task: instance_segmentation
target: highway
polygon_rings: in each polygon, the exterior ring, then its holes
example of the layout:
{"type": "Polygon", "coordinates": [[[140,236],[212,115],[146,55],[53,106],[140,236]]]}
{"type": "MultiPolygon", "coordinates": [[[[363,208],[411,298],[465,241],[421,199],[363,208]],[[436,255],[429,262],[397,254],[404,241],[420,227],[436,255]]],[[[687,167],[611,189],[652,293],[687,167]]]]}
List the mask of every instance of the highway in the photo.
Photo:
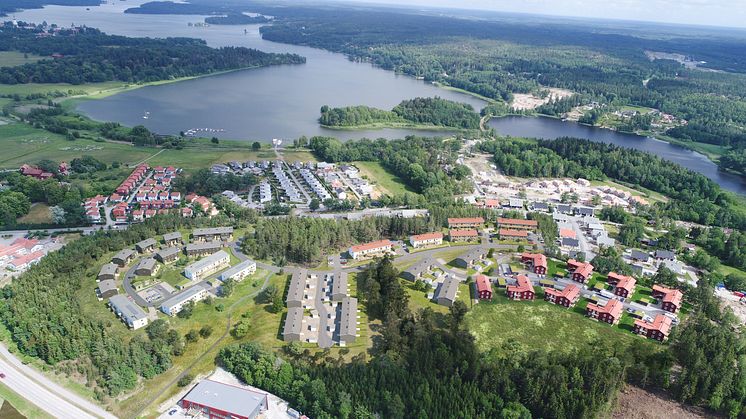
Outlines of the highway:
{"type": "Polygon", "coordinates": [[[31,367],[24,365],[21,361],[8,351],[4,344],[0,344],[0,371],[6,375],[0,380],[22,397],[40,408],[55,418],[72,419],[105,418],[117,418],[93,403],[75,394],[52,381],[31,367]]]}

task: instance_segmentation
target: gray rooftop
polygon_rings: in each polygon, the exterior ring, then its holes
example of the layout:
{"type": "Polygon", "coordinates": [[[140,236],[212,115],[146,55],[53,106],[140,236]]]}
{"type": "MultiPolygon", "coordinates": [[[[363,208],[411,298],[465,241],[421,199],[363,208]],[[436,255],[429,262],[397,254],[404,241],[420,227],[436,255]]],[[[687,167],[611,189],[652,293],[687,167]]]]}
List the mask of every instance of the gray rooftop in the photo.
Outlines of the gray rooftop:
{"type": "Polygon", "coordinates": [[[137,268],[137,269],[141,269],[154,270],[157,264],[156,260],[152,258],[148,257],[141,260],[137,268]]]}
{"type": "Polygon", "coordinates": [[[633,249],[631,252],[631,258],[645,261],[649,259],[650,255],[646,252],[640,251],[642,250],[633,249]]]}
{"type": "Polygon", "coordinates": [[[246,260],[240,263],[233,266],[226,270],[220,275],[219,279],[222,281],[226,280],[249,267],[257,263],[252,260],[246,260]]]}
{"type": "Polygon", "coordinates": [[[655,255],[656,258],[663,259],[671,259],[671,260],[675,259],[675,253],[671,251],[667,250],[656,250],[655,255]]]}
{"type": "Polygon", "coordinates": [[[169,248],[164,248],[159,250],[155,255],[161,257],[162,259],[166,259],[180,253],[180,248],[176,247],[167,247],[169,248]]]}
{"type": "Polygon", "coordinates": [[[342,302],[339,332],[340,336],[356,336],[357,320],[357,299],[353,297],[343,298],[342,302]]]}
{"type": "Polygon", "coordinates": [[[212,265],[214,263],[218,260],[225,258],[229,258],[229,255],[224,251],[220,250],[220,251],[208,256],[193,263],[186,267],[185,269],[198,271],[202,269],[206,266],[212,265]]]}
{"type": "Polygon", "coordinates": [[[184,396],[184,399],[203,406],[207,406],[236,415],[243,417],[254,417],[262,408],[266,408],[266,396],[258,393],[243,389],[239,387],[208,380],[202,380],[184,396]]]}
{"type": "Polygon", "coordinates": [[[223,246],[219,243],[213,243],[207,242],[209,243],[193,243],[189,244],[185,247],[187,252],[204,250],[219,249],[223,246]]]}
{"type": "Polygon", "coordinates": [[[482,258],[487,252],[482,248],[478,248],[473,250],[472,250],[463,255],[458,257],[457,259],[461,259],[467,261],[477,260],[482,258]]]}
{"type": "Polygon", "coordinates": [[[332,295],[347,294],[348,276],[347,272],[342,271],[339,275],[335,274],[333,279],[332,286],[332,295]]]}
{"type": "Polygon", "coordinates": [[[185,301],[189,300],[202,291],[206,289],[202,284],[198,284],[191,287],[184,291],[172,296],[161,304],[161,307],[173,307],[180,304],[185,301]]]}
{"type": "Polygon", "coordinates": [[[107,275],[114,275],[116,274],[119,266],[113,263],[108,263],[104,265],[103,265],[99,272],[98,276],[107,275]]]}
{"type": "Polygon", "coordinates": [[[292,302],[290,301],[298,302],[302,301],[304,293],[304,288],[306,283],[307,277],[307,270],[302,270],[299,272],[294,272],[291,279],[287,296],[287,302],[292,302]]]}
{"type": "Polygon", "coordinates": [[[233,234],[233,227],[216,227],[214,228],[200,228],[193,230],[193,236],[201,236],[218,235],[233,234]]]}
{"type": "Polygon", "coordinates": [[[304,311],[304,309],[300,307],[290,307],[288,311],[283,329],[283,335],[294,334],[301,334],[302,330],[302,322],[304,311]]]}
{"type": "Polygon", "coordinates": [[[149,238],[144,240],[137,243],[136,244],[137,247],[141,248],[145,248],[153,246],[154,246],[158,243],[153,238],[149,238]]]}
{"type": "Polygon", "coordinates": [[[535,209],[548,209],[548,204],[545,202],[535,202],[531,203],[531,207],[532,207],[535,209]]]}
{"type": "Polygon", "coordinates": [[[115,281],[113,280],[104,280],[99,282],[98,288],[102,294],[108,291],[114,290],[115,291],[117,290],[117,286],[115,281]]]}
{"type": "Polygon", "coordinates": [[[429,271],[431,267],[435,265],[436,263],[434,259],[430,257],[424,259],[413,265],[404,271],[416,276],[424,272],[429,271]]]}
{"type": "Polygon", "coordinates": [[[566,238],[562,238],[562,245],[565,246],[574,247],[578,247],[579,245],[579,240],[574,238],[564,237],[566,238]]]}
{"type": "Polygon", "coordinates": [[[455,277],[451,276],[446,278],[439,288],[437,294],[436,298],[439,299],[444,298],[451,301],[455,301],[458,289],[459,281],[455,277]]]}
{"type": "Polygon", "coordinates": [[[124,249],[120,251],[112,258],[114,259],[118,259],[125,260],[129,259],[134,256],[135,252],[134,250],[130,249],[124,249]]]}
{"type": "Polygon", "coordinates": [[[132,323],[137,320],[147,318],[147,314],[137,305],[126,296],[124,295],[115,295],[110,298],[109,302],[113,309],[130,323],[132,323]]]}
{"type": "Polygon", "coordinates": [[[171,232],[173,233],[168,233],[163,235],[163,238],[165,242],[176,240],[181,240],[183,235],[179,232],[171,232]]]}

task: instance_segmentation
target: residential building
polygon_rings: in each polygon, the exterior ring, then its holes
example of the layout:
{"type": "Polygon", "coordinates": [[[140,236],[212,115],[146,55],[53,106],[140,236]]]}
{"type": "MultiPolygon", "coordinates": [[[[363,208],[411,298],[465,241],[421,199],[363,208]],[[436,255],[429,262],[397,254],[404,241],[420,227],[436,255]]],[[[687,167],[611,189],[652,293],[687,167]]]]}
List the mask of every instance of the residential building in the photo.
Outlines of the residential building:
{"type": "Polygon", "coordinates": [[[521,262],[525,264],[530,264],[530,268],[532,272],[538,275],[543,276],[547,274],[548,266],[547,259],[544,254],[539,254],[523,253],[521,256],[521,262]]]}
{"type": "Polygon", "coordinates": [[[301,270],[293,273],[290,283],[286,299],[286,306],[289,308],[302,308],[305,295],[305,290],[308,280],[308,275],[306,270],[301,270]]]}
{"type": "Polygon", "coordinates": [[[634,248],[631,252],[630,258],[636,261],[643,262],[648,262],[650,258],[650,255],[646,252],[641,251],[634,248]]]}
{"type": "Polygon", "coordinates": [[[598,304],[590,303],[587,305],[586,312],[588,316],[602,322],[605,322],[611,324],[615,324],[619,322],[623,312],[623,304],[620,300],[612,299],[607,301],[605,305],[602,306],[598,304]]]}
{"type": "Polygon", "coordinates": [[[163,235],[163,240],[165,245],[170,247],[173,246],[177,246],[183,244],[182,235],[180,232],[171,232],[173,233],[168,233],[163,235]]]}
{"type": "Polygon", "coordinates": [[[154,258],[147,257],[141,260],[134,272],[137,276],[151,276],[155,274],[158,270],[159,266],[154,258]]]}
{"type": "Polygon", "coordinates": [[[443,282],[437,289],[435,299],[438,304],[450,307],[455,301],[457,297],[459,283],[459,280],[452,276],[447,276],[443,282]]]}
{"type": "Polygon", "coordinates": [[[112,259],[112,262],[120,267],[124,267],[133,259],[135,255],[135,251],[128,249],[123,249],[116,254],[112,259]]]}
{"type": "Polygon", "coordinates": [[[224,251],[221,250],[194,263],[187,266],[184,271],[184,276],[191,280],[200,280],[230,265],[230,256],[224,251]]]}
{"type": "Polygon", "coordinates": [[[423,277],[423,275],[428,273],[435,268],[436,264],[435,259],[429,257],[419,261],[402,272],[401,276],[405,279],[413,282],[423,277]]]}
{"type": "Polygon", "coordinates": [[[148,321],[148,316],[142,309],[125,295],[114,295],[109,300],[109,305],[113,312],[129,327],[133,329],[138,329],[147,325],[148,321]]]}
{"type": "Polygon", "coordinates": [[[142,253],[140,254],[149,253],[156,249],[155,248],[157,244],[156,240],[152,238],[148,238],[148,239],[138,242],[135,246],[138,252],[142,253]]]}
{"type": "Polygon", "coordinates": [[[113,280],[117,278],[118,274],[118,265],[113,263],[109,263],[102,266],[97,277],[97,281],[109,280],[113,280]]]}
{"type": "Polygon", "coordinates": [[[477,229],[481,228],[484,224],[485,220],[481,217],[472,217],[470,218],[448,218],[448,227],[451,229],[477,229]]]}
{"type": "Polygon", "coordinates": [[[393,243],[389,240],[381,240],[350,247],[348,251],[351,258],[356,260],[365,257],[378,255],[382,255],[388,252],[392,251],[393,243]]]}
{"type": "Polygon", "coordinates": [[[661,300],[661,308],[672,313],[676,313],[680,309],[683,298],[683,294],[680,290],[668,288],[660,285],[653,285],[652,290],[652,297],[661,300]]]}
{"type": "Polygon", "coordinates": [[[561,239],[561,245],[565,247],[574,248],[579,248],[579,240],[575,238],[572,238],[566,237],[561,239]]]}
{"type": "Polygon", "coordinates": [[[538,227],[538,222],[535,220],[511,219],[509,218],[498,218],[497,222],[498,228],[502,229],[517,230],[521,230],[536,231],[538,227]]]}
{"type": "Polygon", "coordinates": [[[433,232],[417,235],[412,235],[409,240],[411,245],[415,248],[419,248],[427,246],[434,246],[441,245],[443,241],[443,234],[439,232],[433,232]]]}
{"type": "Polygon", "coordinates": [[[497,199],[489,199],[489,198],[482,201],[479,201],[475,204],[477,207],[489,209],[497,209],[501,207],[501,202],[497,199]]]}
{"type": "Polygon", "coordinates": [[[341,315],[339,321],[339,335],[340,345],[344,345],[354,343],[357,335],[357,309],[358,299],[351,297],[346,297],[342,300],[341,307],[341,315]]]}
{"type": "Polygon", "coordinates": [[[207,418],[253,419],[268,409],[268,395],[244,389],[236,386],[205,379],[201,381],[179,401],[179,406],[188,411],[199,412],[207,418]]]}
{"type": "Polygon", "coordinates": [[[486,254],[485,250],[481,248],[477,248],[465,254],[454,259],[453,263],[458,267],[464,269],[468,269],[473,267],[477,262],[481,261],[485,258],[486,254]]]}
{"type": "Polygon", "coordinates": [[[636,280],[632,277],[618,274],[615,272],[610,272],[607,277],[607,282],[611,285],[615,287],[614,292],[615,295],[625,298],[629,298],[633,294],[636,283],[636,280]]]}
{"type": "Polygon", "coordinates": [[[549,205],[545,202],[531,202],[533,203],[529,204],[529,209],[533,211],[540,212],[548,212],[549,210],[549,205]]]}
{"type": "Polygon", "coordinates": [[[564,289],[560,290],[552,288],[545,288],[545,301],[568,308],[574,306],[580,298],[580,287],[573,284],[569,284],[564,289]]]}
{"type": "Polygon", "coordinates": [[[295,307],[289,307],[283,328],[283,339],[285,342],[298,341],[302,340],[303,324],[303,319],[304,309],[299,306],[295,307]]]}
{"type": "Polygon", "coordinates": [[[663,260],[667,260],[671,261],[675,260],[676,256],[674,252],[667,250],[656,250],[656,251],[654,255],[655,259],[659,261],[663,260]]]}
{"type": "Polygon", "coordinates": [[[106,279],[108,280],[103,280],[99,282],[98,287],[98,296],[102,299],[109,298],[113,296],[118,294],[118,289],[116,283],[113,279],[106,279]]]}
{"type": "Polygon", "coordinates": [[[500,228],[498,232],[499,239],[510,240],[528,240],[528,230],[517,230],[500,228]]]}
{"type": "Polygon", "coordinates": [[[208,297],[209,294],[206,288],[202,284],[198,284],[173,296],[161,304],[161,311],[167,315],[173,316],[179,313],[188,303],[193,302],[195,303],[203,300],[208,297]]]}
{"type": "Polygon", "coordinates": [[[166,247],[168,248],[163,248],[156,252],[154,256],[156,260],[164,264],[167,264],[175,261],[179,259],[181,252],[180,248],[176,247],[166,247]]]}
{"type": "Polygon", "coordinates": [[[233,235],[233,227],[218,227],[214,228],[199,228],[194,230],[192,234],[194,241],[199,241],[203,242],[208,241],[228,241],[232,239],[233,235]]]}
{"type": "Polygon", "coordinates": [[[477,295],[479,299],[485,299],[492,300],[492,289],[490,281],[488,277],[482,274],[475,275],[475,281],[476,285],[477,295]]]}
{"type": "Polygon", "coordinates": [[[218,242],[201,242],[199,243],[193,243],[189,244],[185,247],[185,251],[188,256],[193,257],[200,257],[205,256],[216,253],[222,249],[222,243],[218,242]]]}
{"type": "Polygon", "coordinates": [[[641,319],[635,320],[633,330],[636,333],[651,339],[657,340],[662,342],[668,339],[672,325],[672,319],[664,314],[658,314],[652,322],[641,319]]]}
{"type": "Polygon", "coordinates": [[[342,271],[338,273],[340,274],[334,273],[332,280],[331,293],[331,297],[332,301],[343,301],[344,298],[348,296],[348,276],[347,272],[342,271]]]}
{"type": "Polygon", "coordinates": [[[569,259],[567,265],[568,271],[572,272],[571,277],[574,281],[582,283],[586,283],[591,277],[593,273],[593,265],[588,262],[579,262],[573,259],[569,259]]]}
{"type": "Polygon", "coordinates": [[[535,292],[533,287],[528,277],[524,275],[518,275],[516,279],[516,285],[509,285],[506,287],[506,291],[508,298],[515,300],[534,300],[535,296],[535,292]]]}
{"type": "Polygon", "coordinates": [[[462,242],[475,241],[479,240],[479,235],[477,230],[471,229],[466,230],[464,229],[451,229],[449,232],[449,240],[452,242],[462,242]]]}
{"type": "Polygon", "coordinates": [[[224,282],[230,279],[237,282],[241,282],[245,277],[252,275],[256,272],[257,267],[256,263],[252,260],[245,260],[230,268],[221,273],[218,277],[220,281],[224,282]]]}

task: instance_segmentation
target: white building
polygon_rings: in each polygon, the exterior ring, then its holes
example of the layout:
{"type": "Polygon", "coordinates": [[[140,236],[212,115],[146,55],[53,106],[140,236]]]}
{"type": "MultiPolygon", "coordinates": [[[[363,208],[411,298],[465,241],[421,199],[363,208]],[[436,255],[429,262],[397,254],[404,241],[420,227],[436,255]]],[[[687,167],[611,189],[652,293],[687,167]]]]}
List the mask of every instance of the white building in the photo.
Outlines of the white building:
{"type": "Polygon", "coordinates": [[[383,254],[392,250],[393,244],[390,240],[380,240],[378,241],[372,242],[350,247],[348,251],[349,254],[352,259],[357,259],[368,256],[375,255],[383,254]]]}
{"type": "Polygon", "coordinates": [[[147,325],[148,321],[147,314],[137,305],[126,296],[124,295],[114,295],[109,300],[109,305],[114,313],[129,327],[133,329],[138,329],[147,325]]]}
{"type": "Polygon", "coordinates": [[[216,272],[229,265],[230,261],[229,255],[225,251],[221,250],[196,262],[186,267],[183,274],[190,280],[199,280],[206,276],[216,272]]]}
{"type": "Polygon", "coordinates": [[[202,284],[198,284],[180,293],[173,296],[161,304],[161,311],[169,316],[173,316],[177,314],[182,310],[184,306],[190,302],[198,302],[203,300],[209,296],[207,289],[202,284]]]}
{"type": "Polygon", "coordinates": [[[432,232],[418,235],[414,235],[410,236],[410,243],[414,248],[418,248],[426,246],[435,246],[443,244],[443,234],[439,232],[432,232]]]}
{"type": "Polygon", "coordinates": [[[227,281],[229,279],[239,282],[248,276],[253,275],[256,271],[256,262],[250,260],[246,260],[228,269],[219,275],[218,279],[223,282],[227,281]]]}

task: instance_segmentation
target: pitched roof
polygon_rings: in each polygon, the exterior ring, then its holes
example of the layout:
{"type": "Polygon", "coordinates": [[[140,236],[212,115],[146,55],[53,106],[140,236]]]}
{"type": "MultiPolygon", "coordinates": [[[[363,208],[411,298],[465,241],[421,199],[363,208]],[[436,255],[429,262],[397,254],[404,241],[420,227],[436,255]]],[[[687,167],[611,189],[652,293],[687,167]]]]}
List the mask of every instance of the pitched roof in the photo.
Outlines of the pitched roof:
{"type": "Polygon", "coordinates": [[[571,301],[575,300],[579,296],[580,292],[580,288],[573,284],[568,284],[563,290],[559,290],[552,288],[548,288],[545,290],[546,294],[553,295],[557,297],[562,297],[566,298],[571,301]]]}
{"type": "Polygon", "coordinates": [[[507,285],[507,292],[515,292],[520,293],[528,291],[533,291],[533,287],[528,277],[524,275],[518,275],[516,279],[517,282],[516,285],[507,285]]]}
{"type": "Polygon", "coordinates": [[[424,241],[429,240],[442,239],[444,235],[440,232],[429,232],[431,233],[426,233],[417,235],[413,235],[410,237],[410,241],[424,241]]]}
{"type": "Polygon", "coordinates": [[[599,313],[603,313],[608,314],[615,318],[617,318],[621,316],[623,309],[623,303],[615,299],[611,299],[603,306],[598,305],[592,303],[588,304],[587,309],[595,311],[599,313]]]}
{"type": "Polygon", "coordinates": [[[499,236],[518,237],[524,238],[528,237],[528,231],[524,230],[504,229],[499,229],[499,236]]]}
{"type": "Polygon", "coordinates": [[[634,325],[650,330],[655,330],[661,332],[665,336],[669,335],[672,324],[672,319],[668,316],[661,314],[657,314],[652,323],[641,319],[635,320],[634,325]]]}
{"type": "Polygon", "coordinates": [[[559,233],[560,237],[565,238],[570,238],[575,239],[577,236],[575,231],[571,229],[565,228],[560,228],[559,233]]]}
{"type": "Polygon", "coordinates": [[[498,218],[497,222],[500,224],[521,225],[526,226],[530,226],[534,227],[538,226],[538,222],[535,220],[514,219],[508,218],[498,218]]]}
{"type": "Polygon", "coordinates": [[[359,252],[387,247],[394,245],[390,240],[380,240],[377,241],[366,243],[360,245],[352,246],[351,249],[354,252],[359,252]]]}
{"type": "Polygon", "coordinates": [[[480,224],[484,223],[484,218],[480,217],[471,217],[469,218],[448,218],[448,223],[449,225],[454,224],[480,224]]]}
{"type": "Polygon", "coordinates": [[[471,230],[453,230],[453,229],[449,231],[449,236],[452,237],[476,237],[479,235],[478,234],[477,230],[469,229],[471,230]]]}
{"type": "Polygon", "coordinates": [[[479,292],[488,291],[492,291],[491,285],[488,277],[482,274],[478,274],[475,278],[477,290],[479,292]]]}

